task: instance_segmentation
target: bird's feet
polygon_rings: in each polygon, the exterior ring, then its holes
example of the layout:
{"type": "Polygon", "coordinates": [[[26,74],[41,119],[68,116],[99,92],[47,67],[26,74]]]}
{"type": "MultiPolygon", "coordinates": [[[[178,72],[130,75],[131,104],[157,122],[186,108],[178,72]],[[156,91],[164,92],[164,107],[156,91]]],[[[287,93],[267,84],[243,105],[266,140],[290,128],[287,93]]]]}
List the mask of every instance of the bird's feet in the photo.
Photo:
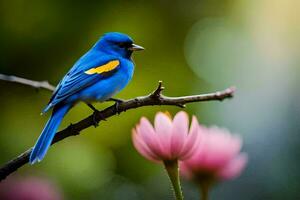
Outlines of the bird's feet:
{"type": "Polygon", "coordinates": [[[95,108],[92,104],[88,103],[86,103],[93,111],[93,124],[95,128],[98,126],[99,126],[99,121],[102,120],[106,121],[106,118],[103,116],[102,115],[100,111],[95,108]],[[97,116],[100,116],[100,119],[98,120],[97,121],[97,116]]]}
{"type": "Polygon", "coordinates": [[[100,111],[96,110],[93,112],[93,124],[95,128],[99,126],[99,121],[106,121],[106,119],[102,114],[100,111]],[[99,116],[101,117],[98,117],[99,116]]]}
{"type": "Polygon", "coordinates": [[[125,101],[121,99],[111,98],[110,97],[109,101],[113,101],[116,103],[114,105],[116,113],[119,114],[120,114],[121,111],[119,109],[119,104],[124,102],[125,101]]]}
{"type": "Polygon", "coordinates": [[[93,124],[95,128],[99,126],[99,121],[97,121],[97,116],[99,112],[98,110],[96,111],[94,111],[93,114],[93,124]]]}

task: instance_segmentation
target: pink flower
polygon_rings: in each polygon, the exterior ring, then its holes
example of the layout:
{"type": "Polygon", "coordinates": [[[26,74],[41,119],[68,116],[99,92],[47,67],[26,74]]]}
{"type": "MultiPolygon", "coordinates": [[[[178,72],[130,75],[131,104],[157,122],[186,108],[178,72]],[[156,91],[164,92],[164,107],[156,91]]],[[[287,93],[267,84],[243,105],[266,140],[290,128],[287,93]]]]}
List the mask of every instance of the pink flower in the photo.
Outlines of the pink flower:
{"type": "Polygon", "coordinates": [[[211,181],[216,181],[221,180],[232,179],[238,176],[242,171],[245,167],[248,159],[246,153],[240,153],[242,142],[240,137],[231,134],[228,130],[215,127],[208,128],[201,126],[199,129],[199,133],[201,136],[201,143],[198,147],[194,153],[192,157],[180,163],[180,168],[183,175],[188,178],[193,179],[200,181],[204,179],[211,181]]]}
{"type": "Polygon", "coordinates": [[[8,177],[7,179],[0,183],[0,199],[11,200],[61,200],[64,198],[63,197],[59,189],[51,182],[49,180],[37,177],[8,177]]]}
{"type": "Polygon", "coordinates": [[[184,111],[178,112],[172,121],[170,115],[160,112],[156,114],[154,122],[154,128],[151,124],[145,117],[141,118],[140,122],[133,131],[132,137],[133,139],[133,143],[138,152],[146,158],[153,161],[162,161],[183,160],[188,158],[192,155],[196,148],[196,144],[198,143],[198,133],[199,125],[197,119],[193,115],[191,126],[189,131],[189,122],[188,115],[184,111]]]}

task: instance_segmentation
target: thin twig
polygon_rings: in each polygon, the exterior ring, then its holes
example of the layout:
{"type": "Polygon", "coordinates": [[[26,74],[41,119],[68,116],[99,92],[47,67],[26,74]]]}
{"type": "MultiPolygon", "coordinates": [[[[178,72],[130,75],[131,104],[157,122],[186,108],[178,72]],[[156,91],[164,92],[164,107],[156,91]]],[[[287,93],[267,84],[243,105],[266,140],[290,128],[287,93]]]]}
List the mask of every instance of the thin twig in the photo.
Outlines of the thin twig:
{"type": "MultiPolygon", "coordinates": [[[[219,91],[214,93],[205,94],[189,96],[173,97],[169,97],[162,95],[162,91],[164,88],[160,80],[158,86],[153,92],[146,96],[137,97],[132,99],[127,100],[123,102],[119,102],[117,111],[114,105],[107,108],[99,112],[94,116],[93,114],[78,122],[70,125],[66,128],[56,133],[55,137],[52,143],[53,144],[62,140],[70,136],[74,136],[80,134],[81,131],[91,126],[94,126],[95,122],[99,122],[110,117],[123,112],[127,110],[145,106],[164,105],[169,105],[183,107],[188,103],[206,101],[214,101],[216,100],[221,101],[227,98],[233,97],[235,91],[235,87],[231,87],[223,91],[219,91]]],[[[0,181],[4,179],[9,175],[14,172],[19,168],[28,163],[31,150],[31,148],[17,157],[9,161],[0,168],[0,181]]],[[[41,83],[36,81],[28,82],[28,79],[25,85],[33,86],[29,83],[41,83]]],[[[40,87],[46,89],[51,90],[50,88],[40,87]]]]}
{"type": "Polygon", "coordinates": [[[32,87],[36,89],[43,89],[47,90],[54,91],[55,87],[52,85],[47,81],[35,81],[19,77],[15,76],[0,74],[0,80],[11,82],[17,83],[19,84],[26,85],[32,87]]]}

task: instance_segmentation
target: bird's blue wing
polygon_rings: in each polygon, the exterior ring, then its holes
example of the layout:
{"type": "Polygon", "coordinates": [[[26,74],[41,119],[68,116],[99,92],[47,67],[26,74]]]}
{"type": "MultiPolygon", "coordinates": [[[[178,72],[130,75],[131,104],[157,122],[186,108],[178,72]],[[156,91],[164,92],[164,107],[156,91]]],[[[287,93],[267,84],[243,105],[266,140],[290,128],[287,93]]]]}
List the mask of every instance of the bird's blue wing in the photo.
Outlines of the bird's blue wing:
{"type": "Polygon", "coordinates": [[[93,52],[89,52],[84,56],[83,56],[65,76],[62,80],[57,87],[50,100],[47,106],[43,112],[47,112],[49,109],[63,101],[67,98],[76,93],[89,86],[90,86],[104,78],[111,75],[118,70],[119,66],[119,60],[114,57],[110,56],[101,56],[100,57],[98,53],[96,57],[93,52]]]}

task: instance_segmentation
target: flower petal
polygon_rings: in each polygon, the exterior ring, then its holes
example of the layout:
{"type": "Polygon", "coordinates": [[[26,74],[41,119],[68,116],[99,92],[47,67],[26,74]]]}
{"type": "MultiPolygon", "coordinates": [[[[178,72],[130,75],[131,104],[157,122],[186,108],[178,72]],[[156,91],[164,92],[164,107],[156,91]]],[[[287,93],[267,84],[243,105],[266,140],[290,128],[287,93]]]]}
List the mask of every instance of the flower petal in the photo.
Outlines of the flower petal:
{"type": "Polygon", "coordinates": [[[171,140],[172,122],[170,118],[170,117],[165,114],[161,112],[158,112],[155,117],[154,124],[155,130],[159,139],[161,146],[162,153],[163,153],[165,157],[167,157],[171,158],[171,152],[170,154],[171,144],[171,140]]]}
{"type": "Polygon", "coordinates": [[[192,118],[192,121],[189,133],[186,141],[185,142],[184,146],[180,154],[181,160],[184,160],[192,156],[192,155],[196,150],[198,145],[202,145],[200,143],[200,137],[199,137],[201,132],[200,132],[199,128],[199,124],[197,119],[194,115],[192,118]]]}
{"type": "Polygon", "coordinates": [[[248,161],[248,157],[246,153],[242,153],[236,157],[223,168],[218,174],[218,176],[224,180],[232,179],[235,178],[240,175],[243,170],[245,167],[248,161]]]}
{"type": "Polygon", "coordinates": [[[232,136],[228,130],[216,127],[212,127],[207,129],[206,139],[205,140],[205,144],[203,147],[203,151],[204,156],[203,165],[207,167],[208,168],[217,170],[218,169],[222,168],[224,166],[239,153],[242,144],[240,138],[235,136],[232,136]]]}
{"type": "Polygon", "coordinates": [[[158,135],[155,132],[151,124],[146,117],[142,117],[140,121],[140,125],[138,126],[137,127],[137,132],[140,134],[143,141],[155,155],[159,157],[163,160],[164,158],[162,152],[160,143],[158,139],[158,135]]]}
{"type": "Polygon", "coordinates": [[[143,141],[140,136],[136,131],[134,128],[132,131],[132,138],[133,144],[137,151],[143,156],[147,159],[158,163],[159,159],[148,147],[143,141]]]}
{"type": "Polygon", "coordinates": [[[174,117],[172,130],[171,141],[171,153],[173,158],[174,158],[178,157],[182,149],[184,144],[187,137],[188,131],[188,116],[186,112],[180,111],[182,112],[177,113],[175,117],[174,117]]]}
{"type": "Polygon", "coordinates": [[[193,177],[193,172],[186,163],[187,162],[184,162],[180,161],[179,163],[180,175],[187,179],[191,180],[193,177]]]}

